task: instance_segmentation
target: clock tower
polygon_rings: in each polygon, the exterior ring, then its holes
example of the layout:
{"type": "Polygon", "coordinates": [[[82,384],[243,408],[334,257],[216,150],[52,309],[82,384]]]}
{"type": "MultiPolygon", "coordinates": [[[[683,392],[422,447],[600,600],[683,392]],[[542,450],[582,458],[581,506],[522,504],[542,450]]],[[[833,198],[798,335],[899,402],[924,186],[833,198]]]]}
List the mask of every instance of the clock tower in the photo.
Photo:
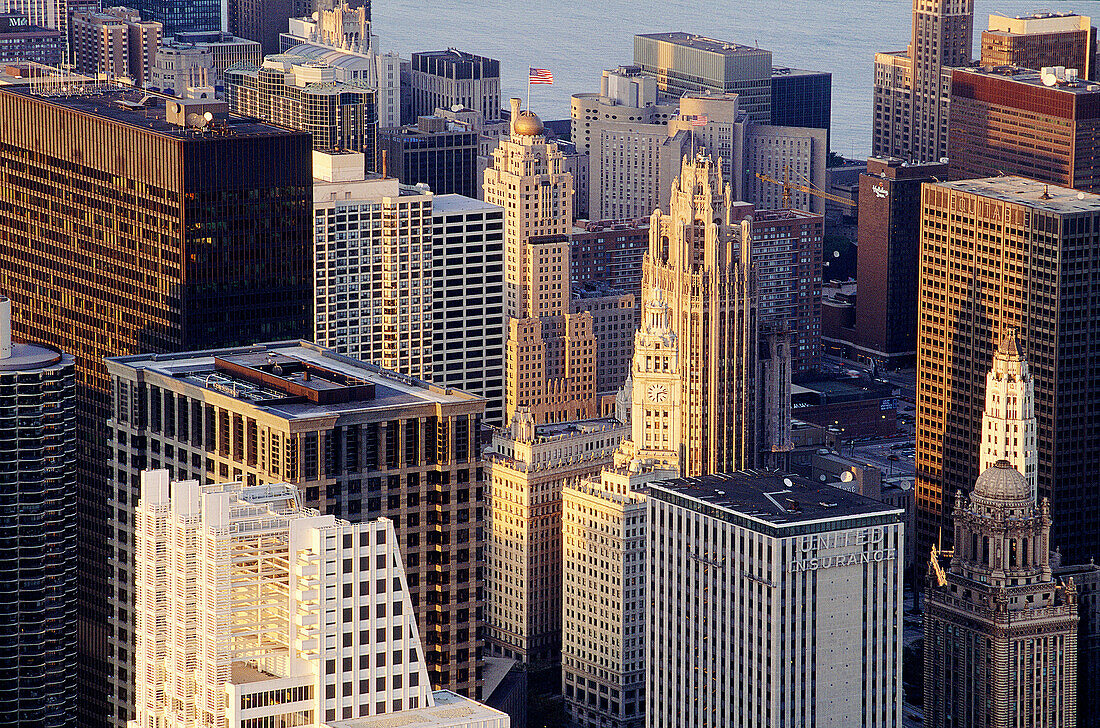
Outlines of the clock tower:
{"type": "Polygon", "coordinates": [[[635,351],[631,370],[630,395],[631,440],[620,449],[622,454],[646,469],[679,469],[681,382],[676,338],[671,328],[670,309],[661,290],[655,288],[648,291],[641,325],[635,336],[635,351]]]}

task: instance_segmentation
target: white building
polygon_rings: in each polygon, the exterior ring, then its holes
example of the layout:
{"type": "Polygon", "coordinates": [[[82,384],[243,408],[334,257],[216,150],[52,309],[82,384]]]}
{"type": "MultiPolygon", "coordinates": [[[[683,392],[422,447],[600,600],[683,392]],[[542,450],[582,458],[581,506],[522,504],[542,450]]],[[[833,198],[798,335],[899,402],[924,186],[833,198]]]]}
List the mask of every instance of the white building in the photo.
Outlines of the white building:
{"type": "Polygon", "coordinates": [[[487,397],[487,419],[496,425],[503,422],[504,374],[503,305],[503,212],[499,207],[456,195],[435,196],[426,188],[401,185],[396,178],[365,178],[363,154],[314,152],[315,341],[342,353],[406,374],[487,397]]]}
{"type": "Polygon", "coordinates": [[[614,418],[536,425],[528,409],[520,408],[508,428],[496,431],[486,457],[490,483],[487,501],[486,635],[491,653],[528,662],[556,662],[561,651],[562,633],[562,489],[611,466],[613,453],[627,432],[627,427],[614,418]]]}
{"type": "Polygon", "coordinates": [[[904,535],[903,510],[806,479],[769,472],[745,471],[654,483],[648,488],[647,621],[647,727],[652,728],[814,726],[818,728],[868,726],[889,728],[901,725],[902,587],[904,535]]]}
{"type": "Polygon", "coordinates": [[[1037,422],[1034,409],[1034,381],[1029,371],[1027,361],[1020,350],[1015,328],[1004,331],[994,356],[993,364],[987,378],[981,437],[979,471],[983,473],[1001,460],[1006,460],[1028,480],[1033,493],[1037,493],[1037,422]]]}
{"type": "Polygon", "coordinates": [[[189,89],[212,87],[219,92],[223,90],[222,75],[230,66],[244,62],[260,65],[263,61],[262,45],[258,42],[236,37],[219,31],[206,33],[184,33],[164,40],[156,51],[150,71],[149,90],[179,97],[189,97],[189,89]]]}
{"type": "Polygon", "coordinates": [[[353,728],[359,719],[411,710],[454,717],[456,702],[481,719],[441,723],[450,726],[508,728],[507,716],[450,693],[438,702],[431,688],[393,524],[387,518],[355,525],[301,506],[294,485],[199,484],[196,480],[171,483],[164,470],[142,473],[142,497],[136,512],[136,671],[137,715],[132,728],[181,728],[198,724],[234,728],[284,725],[353,728]]]}

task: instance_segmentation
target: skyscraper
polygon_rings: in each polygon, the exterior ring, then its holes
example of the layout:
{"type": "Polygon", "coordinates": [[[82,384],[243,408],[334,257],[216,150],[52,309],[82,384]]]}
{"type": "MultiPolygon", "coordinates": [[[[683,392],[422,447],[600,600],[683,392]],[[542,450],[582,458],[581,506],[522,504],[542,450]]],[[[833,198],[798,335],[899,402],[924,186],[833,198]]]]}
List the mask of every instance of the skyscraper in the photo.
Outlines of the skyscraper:
{"type": "Polygon", "coordinates": [[[1051,575],[1050,548],[1051,508],[1047,498],[1037,505],[1035,492],[1025,477],[1006,460],[1000,460],[979,475],[968,498],[957,492],[954,511],[955,549],[949,564],[940,562],[941,553],[932,550],[924,610],[924,724],[933,728],[966,728],[995,725],[1018,725],[1072,728],[1076,725],[1078,597],[1071,577],[1065,585],[1056,583],[1051,575]]]}
{"type": "Polygon", "coordinates": [[[15,728],[32,725],[47,728],[77,727],[76,712],[77,588],[76,431],[77,423],[74,361],[71,356],[43,346],[11,342],[11,301],[0,295],[0,509],[0,580],[5,585],[0,595],[0,697],[4,703],[0,726],[15,728]]]}
{"type": "Polygon", "coordinates": [[[298,6],[301,0],[226,0],[226,28],[230,34],[262,43],[264,55],[281,53],[280,35],[287,32],[289,19],[299,15],[298,6]]]}
{"type": "Polygon", "coordinates": [[[458,194],[473,198],[478,197],[479,177],[477,164],[479,136],[476,132],[434,115],[418,117],[416,124],[379,130],[378,142],[379,154],[379,169],[381,169],[381,154],[386,153],[386,171],[408,185],[425,184],[436,194],[458,194]]]}
{"type": "Polygon", "coordinates": [[[171,483],[167,470],[142,473],[140,502],[136,509],[137,724],[180,728],[195,724],[197,715],[209,724],[235,728],[288,725],[328,728],[429,722],[460,728],[507,728],[506,715],[449,692],[433,693],[426,668],[427,652],[419,631],[393,522],[388,519],[354,524],[303,506],[300,491],[288,483],[200,485],[196,480],[171,483]],[[377,724],[359,719],[391,716],[377,724]]]}
{"type": "Polygon", "coordinates": [[[1018,175],[1067,187],[1096,192],[1100,189],[1100,86],[1077,80],[1073,69],[1056,69],[1045,77],[1041,73],[1006,67],[994,68],[957,69],[951,80],[951,114],[948,139],[949,173],[951,179],[968,179],[987,176],[1018,175]]]}
{"type": "Polygon", "coordinates": [[[221,29],[221,3],[217,0],[135,0],[128,4],[138,11],[144,19],[158,22],[163,25],[164,36],[173,36],[181,32],[202,32],[217,31],[221,29]]]}
{"type": "Polygon", "coordinates": [[[1032,491],[1037,492],[1037,430],[1034,406],[1034,381],[1029,372],[1027,362],[1022,354],[1015,330],[1010,327],[1003,332],[993,358],[993,364],[986,379],[985,404],[982,420],[979,471],[984,472],[1002,460],[1006,461],[1024,475],[1032,491]]]}
{"type": "Polygon", "coordinates": [[[897,728],[902,720],[903,510],[802,477],[751,471],[651,483],[647,489],[646,584],[646,725],[652,728],[710,728],[714,726],[855,726],[897,728]]]}
{"type": "Polygon", "coordinates": [[[133,85],[143,86],[151,79],[151,68],[163,35],[162,23],[143,19],[136,11],[123,7],[114,7],[98,11],[74,12],[71,19],[72,58],[77,72],[94,77],[98,74],[105,74],[112,78],[129,79],[133,85]]]}
{"type": "MultiPolygon", "coordinates": [[[[672,187],[669,213],[655,211],[650,223],[650,249],[643,262],[643,291],[659,288],[671,311],[672,331],[677,340],[680,374],[675,385],[681,406],[678,414],[681,430],[679,461],[683,475],[733,471],[756,466],[767,439],[758,427],[773,414],[763,412],[757,354],[759,331],[759,315],[756,283],[752,262],[752,235],[751,220],[738,221],[729,186],[724,184],[715,159],[702,154],[693,159],[683,158],[680,174],[672,187]]],[[[670,393],[654,390],[653,395],[668,398],[670,393]]]]}
{"type": "Polygon", "coordinates": [[[947,133],[952,69],[970,63],[973,29],[973,0],[913,0],[911,43],[907,51],[875,53],[875,65],[872,154],[879,157],[894,157],[917,162],[939,161],[948,154],[947,133]]]}
{"type": "MultiPolygon", "coordinates": [[[[119,564],[132,563],[131,519],[141,470],[165,468],[178,477],[209,483],[232,479],[248,484],[287,483],[301,491],[301,504],[352,521],[392,517],[409,573],[409,591],[428,649],[425,657],[431,683],[475,698],[480,685],[482,590],[481,552],[485,478],[477,440],[485,401],[477,397],[381,369],[306,342],[281,342],[240,348],[112,358],[107,363],[112,379],[111,461],[117,463],[117,515],[110,523],[112,556],[119,564]],[[447,605],[447,620],[439,619],[439,605],[447,605]]],[[[118,597],[112,601],[113,646],[118,648],[116,683],[125,687],[129,668],[123,655],[132,649],[129,571],[119,570],[112,578],[118,597]]]]}
{"type": "Polygon", "coordinates": [[[414,117],[434,114],[437,108],[450,109],[457,105],[473,110],[481,114],[483,121],[490,122],[500,120],[502,109],[499,61],[451,48],[444,51],[426,51],[412,54],[409,80],[411,88],[411,107],[414,117]]]}
{"type": "MultiPolygon", "coordinates": [[[[21,302],[12,324],[16,336],[70,351],[76,363],[78,419],[83,423],[78,443],[79,570],[82,575],[80,658],[83,687],[81,725],[95,726],[108,714],[106,663],[119,657],[107,652],[108,560],[107,528],[117,497],[106,420],[111,416],[110,383],[102,358],[109,355],[193,349],[307,335],[311,327],[311,244],[309,135],[226,114],[224,105],[167,100],[127,89],[109,88],[68,95],[38,96],[34,86],[0,89],[0,198],[6,212],[0,219],[0,288],[21,302]],[[188,126],[208,113],[215,133],[188,126]]],[[[128,565],[118,564],[109,571],[128,572],[128,565]]]]}
{"type": "Polygon", "coordinates": [[[1039,497],[1049,499],[1054,522],[1050,545],[1060,547],[1068,562],[1085,561],[1100,550],[1100,494],[1092,485],[1092,475],[1100,466],[1100,426],[1092,416],[1100,391],[1094,372],[1100,329],[1096,306],[1100,276],[1096,255],[1100,247],[1100,196],[1015,177],[1000,177],[956,182],[925,183],[922,190],[918,337],[916,448],[918,545],[922,552],[941,542],[948,549],[952,535],[953,493],[971,489],[981,461],[987,371],[999,337],[1016,328],[1016,349],[1027,359],[1030,376],[1034,379],[1034,407],[1038,439],[1037,480],[1039,497]]]}
{"type": "Polygon", "coordinates": [[[508,139],[502,139],[484,176],[484,201],[504,207],[506,354],[506,420],[510,422],[518,407],[528,407],[536,424],[592,418],[600,413],[595,385],[595,339],[591,313],[570,313],[571,282],[569,233],[572,226],[572,176],[562,168],[563,156],[556,143],[547,140],[540,118],[530,111],[520,112],[520,99],[512,99],[511,132],[508,139]]]}
{"type": "Polygon", "coordinates": [[[67,34],[69,19],[70,5],[76,5],[68,0],[6,0],[4,7],[5,12],[18,13],[28,19],[30,24],[44,28],[60,31],[67,34]]]}
{"type": "Polygon", "coordinates": [[[1097,30],[1091,24],[1091,18],[1073,13],[1053,13],[1041,12],[1014,16],[989,15],[989,28],[981,33],[981,66],[1017,66],[1034,70],[1054,66],[1077,69],[1083,79],[1097,78],[1097,30]]]}

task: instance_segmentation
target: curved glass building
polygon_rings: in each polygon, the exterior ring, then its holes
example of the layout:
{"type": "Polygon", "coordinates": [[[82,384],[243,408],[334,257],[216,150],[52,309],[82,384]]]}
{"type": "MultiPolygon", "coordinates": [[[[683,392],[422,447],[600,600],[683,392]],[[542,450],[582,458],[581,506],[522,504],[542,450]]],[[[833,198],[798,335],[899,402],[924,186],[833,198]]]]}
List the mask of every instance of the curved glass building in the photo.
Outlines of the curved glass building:
{"type": "Polygon", "coordinates": [[[73,357],[44,346],[11,342],[11,301],[0,296],[0,706],[0,726],[40,726],[51,728],[75,725],[76,665],[76,559],[75,378],[73,357]]]}

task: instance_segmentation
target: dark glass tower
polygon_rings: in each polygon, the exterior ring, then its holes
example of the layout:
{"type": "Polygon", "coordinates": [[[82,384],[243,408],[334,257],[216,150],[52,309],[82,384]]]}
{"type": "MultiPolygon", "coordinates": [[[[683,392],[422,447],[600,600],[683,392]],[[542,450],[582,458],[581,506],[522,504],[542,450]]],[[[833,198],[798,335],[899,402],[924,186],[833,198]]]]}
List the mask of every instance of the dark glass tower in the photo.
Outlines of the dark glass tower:
{"type": "Polygon", "coordinates": [[[116,561],[120,540],[127,536],[107,526],[114,509],[129,499],[130,488],[116,489],[107,424],[111,399],[103,356],[193,350],[307,336],[312,328],[311,148],[309,135],[227,114],[224,103],[174,101],[117,88],[37,96],[29,89],[0,90],[0,289],[21,302],[12,324],[15,335],[63,349],[74,355],[77,381],[80,638],[81,701],[80,726],[100,726],[107,715],[121,726],[129,716],[132,655],[110,651],[108,635],[125,636],[131,622],[130,589],[108,589],[109,571],[126,583],[132,565],[116,561]]]}
{"type": "Polygon", "coordinates": [[[10,301],[0,295],[0,699],[4,707],[0,714],[0,727],[37,726],[52,728],[76,726],[76,584],[76,402],[73,358],[47,347],[11,342],[10,301]]]}
{"type": "Polygon", "coordinates": [[[164,26],[163,33],[166,37],[182,32],[198,32],[217,31],[221,29],[221,5],[219,0],[137,0],[129,6],[139,11],[143,19],[161,22],[164,26]]]}

